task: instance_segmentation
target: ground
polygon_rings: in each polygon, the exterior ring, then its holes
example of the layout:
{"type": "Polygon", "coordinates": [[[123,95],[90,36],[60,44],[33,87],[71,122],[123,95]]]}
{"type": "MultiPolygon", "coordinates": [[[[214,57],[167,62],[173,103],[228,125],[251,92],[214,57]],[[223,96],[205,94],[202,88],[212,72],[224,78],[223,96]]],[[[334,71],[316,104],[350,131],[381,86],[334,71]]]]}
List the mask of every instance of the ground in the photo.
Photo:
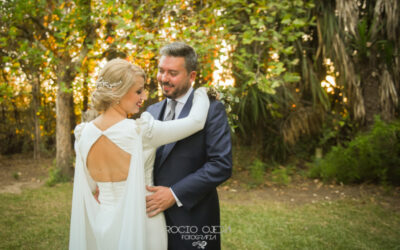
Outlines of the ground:
{"type": "MultiPolygon", "coordinates": [[[[266,182],[262,185],[257,187],[247,185],[243,180],[243,176],[246,172],[236,172],[231,179],[218,188],[220,199],[225,202],[242,204],[249,203],[256,203],[267,201],[279,202],[296,205],[315,203],[321,201],[331,202],[336,200],[343,199],[369,200],[382,206],[396,211],[400,211],[400,188],[393,187],[389,188],[370,184],[354,185],[340,185],[332,183],[328,184],[322,182],[316,179],[314,180],[298,175],[292,176],[291,182],[287,185],[278,185],[270,182],[266,182]]],[[[0,193],[21,193],[22,189],[27,188],[37,188],[44,185],[53,162],[53,158],[45,158],[35,162],[30,156],[24,155],[15,155],[13,156],[0,156],[0,193]]]]}
{"type": "Polygon", "coordinates": [[[0,156],[0,193],[21,193],[22,188],[35,188],[39,187],[44,184],[53,161],[53,159],[47,158],[42,159],[38,161],[33,160],[30,156],[26,155],[0,156]]]}
{"type": "Polygon", "coordinates": [[[239,203],[254,203],[268,201],[280,202],[295,205],[293,206],[312,203],[316,203],[320,201],[330,202],[342,199],[365,200],[369,200],[382,206],[396,211],[400,211],[400,188],[389,188],[370,184],[354,185],[350,185],[326,184],[316,179],[312,180],[305,177],[297,176],[293,176],[290,184],[285,186],[272,184],[250,189],[244,187],[233,180],[230,184],[219,187],[221,200],[239,203]]]}

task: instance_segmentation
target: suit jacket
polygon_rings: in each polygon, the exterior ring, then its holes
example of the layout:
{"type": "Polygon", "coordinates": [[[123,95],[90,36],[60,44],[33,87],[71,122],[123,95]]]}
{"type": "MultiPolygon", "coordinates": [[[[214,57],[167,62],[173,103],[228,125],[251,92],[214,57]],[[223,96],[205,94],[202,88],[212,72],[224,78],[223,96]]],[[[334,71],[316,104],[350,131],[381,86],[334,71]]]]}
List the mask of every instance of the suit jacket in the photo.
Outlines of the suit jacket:
{"type": "MultiPolygon", "coordinates": [[[[160,147],[157,151],[154,169],[154,181],[155,185],[171,187],[177,197],[183,204],[182,208],[175,205],[165,211],[167,225],[169,249],[177,250],[198,249],[202,246],[206,249],[220,249],[220,226],[219,203],[216,187],[230,177],[232,172],[232,165],[231,136],[224,105],[218,101],[211,101],[206,123],[204,129],[189,137],[177,142],[160,147]]],[[[148,107],[147,111],[151,113],[155,119],[163,120],[166,103],[165,99],[148,107]]],[[[178,118],[186,117],[189,113],[192,105],[193,95],[192,91],[178,118]]]]}

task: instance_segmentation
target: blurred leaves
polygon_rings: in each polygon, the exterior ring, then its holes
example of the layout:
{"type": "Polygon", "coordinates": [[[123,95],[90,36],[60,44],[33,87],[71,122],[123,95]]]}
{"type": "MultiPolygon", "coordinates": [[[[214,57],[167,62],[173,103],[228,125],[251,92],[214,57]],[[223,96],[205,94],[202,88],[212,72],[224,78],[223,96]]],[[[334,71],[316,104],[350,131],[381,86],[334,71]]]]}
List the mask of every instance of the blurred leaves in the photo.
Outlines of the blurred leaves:
{"type": "MultiPolygon", "coordinates": [[[[87,109],[90,95],[100,67],[107,61],[117,57],[126,59],[142,67],[148,75],[147,87],[150,96],[145,106],[161,100],[156,79],[158,51],[165,44],[174,41],[183,41],[193,46],[198,54],[199,67],[195,87],[215,85],[219,90],[221,101],[225,104],[233,134],[239,143],[257,145],[262,159],[284,160],[294,152],[297,144],[305,144],[310,148],[323,142],[336,143],[352,134],[349,130],[358,128],[353,122],[361,119],[369,109],[364,107],[363,87],[366,80],[375,79],[381,83],[376,93],[380,93],[378,106],[387,114],[394,114],[398,107],[397,93],[399,88],[399,39],[399,4],[391,6],[387,0],[360,1],[361,5],[354,0],[348,1],[278,0],[178,1],[149,1],[71,0],[67,1],[41,0],[12,0],[0,2],[0,15],[2,22],[0,33],[0,82],[1,118],[6,122],[0,131],[9,138],[4,145],[11,145],[11,139],[21,140],[15,133],[15,128],[30,139],[32,132],[31,92],[32,79],[40,79],[40,100],[39,115],[44,148],[54,148],[55,111],[56,89],[58,83],[63,92],[72,94],[74,99],[73,108],[79,122],[81,111],[87,109]],[[338,81],[330,93],[320,85],[328,74],[338,81]],[[233,86],[223,87],[222,82],[232,78],[233,86]],[[312,135],[312,143],[302,143],[305,137],[312,135]],[[331,66],[324,64],[328,58],[333,62],[331,66]],[[216,70],[221,73],[218,79],[213,75],[216,70]],[[346,123],[339,126],[339,121],[346,123]]],[[[9,152],[21,150],[14,147],[9,152]]]]}

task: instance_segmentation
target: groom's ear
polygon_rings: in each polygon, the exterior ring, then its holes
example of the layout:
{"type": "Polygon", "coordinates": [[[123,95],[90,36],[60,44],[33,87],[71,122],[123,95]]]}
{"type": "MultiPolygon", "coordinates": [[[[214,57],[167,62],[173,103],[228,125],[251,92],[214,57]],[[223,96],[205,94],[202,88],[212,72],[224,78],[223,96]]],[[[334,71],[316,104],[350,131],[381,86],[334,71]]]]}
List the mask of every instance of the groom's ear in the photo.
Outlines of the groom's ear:
{"type": "Polygon", "coordinates": [[[192,73],[191,71],[189,76],[190,78],[190,82],[193,83],[195,81],[197,73],[196,71],[192,71],[192,73]]]}

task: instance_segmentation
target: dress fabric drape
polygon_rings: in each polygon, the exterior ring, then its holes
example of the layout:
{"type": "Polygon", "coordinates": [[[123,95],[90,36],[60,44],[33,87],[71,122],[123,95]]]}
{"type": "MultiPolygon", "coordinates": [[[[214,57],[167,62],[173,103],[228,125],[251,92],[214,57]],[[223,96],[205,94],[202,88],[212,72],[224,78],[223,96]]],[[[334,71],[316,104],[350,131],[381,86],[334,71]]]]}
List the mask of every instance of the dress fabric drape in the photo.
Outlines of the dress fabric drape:
{"type": "Polygon", "coordinates": [[[70,249],[146,249],[145,242],[145,221],[146,217],[145,206],[145,186],[144,177],[142,140],[141,135],[137,133],[136,127],[133,121],[125,120],[103,132],[99,130],[91,123],[78,125],[76,129],[76,134],[82,133],[83,138],[77,138],[75,146],[76,152],[76,163],[74,181],[74,188],[72,204],[70,239],[70,249]],[[92,193],[95,189],[96,183],[91,179],[86,167],[86,160],[87,154],[94,142],[103,135],[128,152],[131,156],[129,173],[122,194],[121,198],[114,208],[110,211],[109,207],[100,205],[94,198],[92,193]],[[115,126],[124,128],[128,132],[123,140],[118,138],[119,133],[115,126]]]}

